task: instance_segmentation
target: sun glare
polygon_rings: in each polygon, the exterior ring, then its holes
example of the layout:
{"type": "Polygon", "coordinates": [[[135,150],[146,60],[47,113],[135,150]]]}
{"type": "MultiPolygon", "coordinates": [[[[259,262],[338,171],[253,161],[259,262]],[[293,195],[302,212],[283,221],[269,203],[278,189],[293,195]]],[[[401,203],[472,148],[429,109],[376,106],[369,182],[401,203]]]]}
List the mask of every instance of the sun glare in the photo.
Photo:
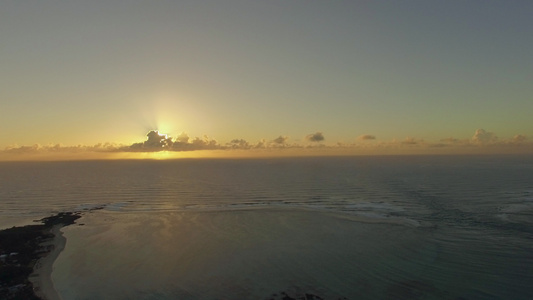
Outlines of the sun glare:
{"type": "Polygon", "coordinates": [[[172,153],[168,151],[160,151],[158,152],[150,153],[153,159],[162,160],[174,158],[176,158],[176,157],[175,153],[172,153]]]}
{"type": "Polygon", "coordinates": [[[167,138],[170,133],[176,130],[177,129],[172,130],[169,126],[162,124],[164,125],[158,125],[156,130],[157,130],[159,135],[164,137],[167,138]]]}
{"type": "Polygon", "coordinates": [[[158,134],[159,136],[164,138],[165,139],[169,138],[168,137],[168,135],[164,133],[163,133],[160,131],[158,131],[158,134]]]}

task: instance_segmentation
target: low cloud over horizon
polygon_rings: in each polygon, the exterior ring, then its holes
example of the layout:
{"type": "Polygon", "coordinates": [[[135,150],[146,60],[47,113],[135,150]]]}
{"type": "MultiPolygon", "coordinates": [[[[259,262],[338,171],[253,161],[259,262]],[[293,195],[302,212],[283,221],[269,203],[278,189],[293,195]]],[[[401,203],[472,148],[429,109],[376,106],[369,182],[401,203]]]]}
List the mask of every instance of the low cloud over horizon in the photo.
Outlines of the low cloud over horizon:
{"type": "Polygon", "coordinates": [[[356,139],[358,140],[363,141],[373,140],[376,140],[376,136],[368,134],[365,134],[360,136],[356,139]]]}
{"type": "Polygon", "coordinates": [[[185,133],[181,133],[175,140],[165,134],[160,134],[157,130],[152,130],[147,135],[147,140],[143,142],[133,144],[129,146],[119,148],[119,150],[126,152],[145,152],[168,151],[183,151],[206,150],[211,150],[220,149],[220,146],[216,140],[210,139],[206,134],[202,138],[196,137],[192,139],[185,133]]]}
{"type": "Polygon", "coordinates": [[[437,150],[430,149],[450,149],[450,153],[473,152],[508,152],[533,153],[533,146],[525,135],[519,134],[507,139],[499,139],[495,133],[478,128],[470,139],[460,139],[449,137],[441,139],[437,142],[430,142],[423,139],[408,137],[399,140],[395,139],[388,141],[378,141],[374,135],[368,134],[361,135],[354,139],[354,143],[338,143],[330,145],[323,144],[325,137],[322,132],[315,132],[304,137],[305,144],[289,143],[289,137],[282,135],[270,140],[262,139],[254,143],[243,139],[234,139],[229,142],[222,144],[206,135],[192,138],[188,134],[183,132],[175,138],[160,133],[156,130],[149,131],[146,136],[146,140],[128,145],[109,143],[100,143],[93,146],[78,145],[74,146],[65,146],[60,144],[23,146],[13,146],[0,150],[0,154],[61,153],[145,153],[166,151],[171,152],[179,152],[209,150],[234,150],[287,149],[314,149],[329,150],[341,149],[355,155],[362,153],[366,154],[383,153],[391,154],[398,153],[432,153],[437,150]]]}
{"type": "Polygon", "coordinates": [[[326,140],[322,132],[315,132],[317,133],[307,135],[306,138],[307,141],[314,142],[318,142],[326,140]]]}

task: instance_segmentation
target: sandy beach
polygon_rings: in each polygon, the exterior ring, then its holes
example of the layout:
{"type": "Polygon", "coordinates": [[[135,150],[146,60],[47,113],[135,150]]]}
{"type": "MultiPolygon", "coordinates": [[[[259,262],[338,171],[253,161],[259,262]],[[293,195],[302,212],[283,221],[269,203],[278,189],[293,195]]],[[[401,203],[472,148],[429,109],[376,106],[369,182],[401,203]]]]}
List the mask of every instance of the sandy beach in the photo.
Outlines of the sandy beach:
{"type": "Polygon", "coordinates": [[[40,220],[43,224],[9,228],[0,231],[0,299],[61,299],[55,291],[51,276],[53,265],[59,254],[65,248],[66,240],[60,229],[64,226],[72,225],[76,219],[80,218],[80,213],[64,212],[40,220]]]}
{"type": "Polygon", "coordinates": [[[60,229],[64,226],[62,225],[55,225],[50,232],[54,234],[54,238],[43,243],[42,246],[52,250],[46,255],[38,260],[34,267],[34,272],[30,275],[29,279],[32,283],[34,287],[34,291],[37,296],[47,300],[58,300],[62,298],[56,292],[51,276],[53,269],[53,264],[66,245],[66,239],[63,235],[60,229]]]}

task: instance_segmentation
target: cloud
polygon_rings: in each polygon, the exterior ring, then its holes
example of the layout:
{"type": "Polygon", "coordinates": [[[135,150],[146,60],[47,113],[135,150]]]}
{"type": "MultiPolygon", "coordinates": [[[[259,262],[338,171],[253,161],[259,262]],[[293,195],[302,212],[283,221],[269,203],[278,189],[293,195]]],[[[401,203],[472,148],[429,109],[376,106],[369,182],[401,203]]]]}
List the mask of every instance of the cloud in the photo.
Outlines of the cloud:
{"type": "Polygon", "coordinates": [[[168,149],[163,149],[170,151],[183,151],[206,150],[210,150],[221,149],[225,148],[221,145],[219,145],[217,141],[213,139],[210,139],[206,134],[202,138],[196,137],[192,139],[186,133],[182,132],[174,141],[172,147],[168,149]]]}
{"type": "Polygon", "coordinates": [[[249,149],[250,147],[249,143],[246,140],[242,139],[234,139],[227,144],[228,147],[235,149],[249,149]]]}
{"type": "Polygon", "coordinates": [[[189,139],[190,139],[188,135],[184,132],[183,132],[176,138],[175,142],[182,143],[188,143],[189,139]]]}
{"type": "Polygon", "coordinates": [[[82,145],[72,146],[66,146],[59,144],[20,146],[16,145],[7,147],[0,151],[0,160],[16,159],[26,157],[44,158],[42,157],[87,157],[96,158],[105,155],[115,157],[121,153],[127,156],[134,152],[145,153],[162,151],[173,152],[204,150],[246,150],[258,154],[284,155],[307,154],[313,153],[322,155],[331,154],[355,155],[362,154],[384,154],[471,153],[533,153],[532,144],[525,135],[518,134],[512,137],[498,139],[495,134],[479,128],[471,138],[461,139],[450,137],[438,140],[437,136],[428,141],[409,136],[403,140],[397,140],[369,142],[375,140],[375,136],[367,134],[359,136],[353,143],[344,143],[340,142],[328,144],[319,142],[326,140],[321,131],[306,136],[304,142],[288,143],[289,138],[283,135],[271,140],[261,139],[255,143],[251,143],[244,139],[236,138],[224,144],[220,144],[206,135],[193,138],[183,131],[176,139],[154,130],[148,132],[144,141],[126,145],[110,143],[102,143],[91,146],[82,145]]]}
{"type": "Polygon", "coordinates": [[[165,134],[161,134],[157,131],[153,130],[147,133],[147,140],[143,142],[133,144],[119,149],[120,151],[129,152],[145,152],[168,151],[182,151],[205,150],[225,149],[224,147],[218,144],[216,140],[211,139],[205,135],[201,138],[197,137],[191,140],[189,136],[185,133],[181,133],[175,140],[165,134]]]}
{"type": "Polygon", "coordinates": [[[472,136],[472,141],[476,144],[486,144],[493,143],[497,141],[497,138],[495,134],[491,132],[487,132],[486,130],[482,129],[477,129],[473,137],[472,136]]]}
{"type": "Polygon", "coordinates": [[[285,144],[286,142],[289,138],[286,136],[282,136],[280,135],[279,137],[271,141],[275,144],[285,144]]]}
{"type": "Polygon", "coordinates": [[[458,139],[451,137],[447,137],[449,138],[440,139],[440,141],[445,143],[454,144],[459,142],[459,139],[458,139]]]}
{"type": "Polygon", "coordinates": [[[411,137],[407,137],[405,140],[401,141],[401,144],[406,145],[415,145],[423,143],[425,141],[422,139],[416,139],[411,137]]]}
{"type": "Polygon", "coordinates": [[[7,147],[2,151],[0,152],[12,154],[53,153],[67,152],[70,153],[93,152],[115,152],[125,146],[117,144],[111,143],[99,143],[93,146],[82,145],[70,146],[65,146],[61,144],[53,144],[45,145],[35,144],[31,146],[16,146],[16,145],[7,147]]]}
{"type": "MultiPolygon", "coordinates": [[[[120,151],[131,152],[143,152],[166,151],[184,151],[207,150],[249,149],[285,148],[297,148],[302,146],[296,145],[290,145],[286,143],[289,138],[281,135],[277,138],[268,142],[264,139],[259,140],[257,143],[250,143],[244,139],[234,139],[227,143],[222,145],[215,140],[211,139],[207,136],[191,138],[187,133],[183,132],[175,139],[159,133],[158,131],[152,130],[147,135],[147,140],[143,142],[137,143],[121,148],[120,151]]],[[[318,141],[323,139],[322,133],[316,133],[313,138],[318,141]]]]}
{"type": "Polygon", "coordinates": [[[360,136],[356,139],[362,141],[376,140],[376,137],[373,135],[365,134],[360,136]]]}
{"type": "MultiPolygon", "coordinates": [[[[201,138],[197,137],[194,138],[190,144],[193,146],[193,150],[211,150],[223,148],[217,144],[219,143],[215,140],[210,139],[207,135],[205,135],[201,138]]],[[[176,149],[176,150],[181,151],[181,150],[176,149]]]]}
{"type": "Polygon", "coordinates": [[[9,153],[27,153],[36,152],[44,149],[44,147],[38,144],[35,144],[31,146],[21,146],[15,145],[7,147],[4,150],[4,152],[9,153]]]}
{"type": "Polygon", "coordinates": [[[307,141],[314,142],[319,142],[325,140],[324,136],[322,132],[315,132],[317,133],[307,135],[305,138],[307,141]]]}
{"type": "Polygon", "coordinates": [[[526,141],[527,139],[527,137],[523,135],[519,134],[517,135],[516,135],[512,138],[511,142],[514,143],[522,143],[526,141]]]}
{"type": "Polygon", "coordinates": [[[153,130],[147,133],[147,140],[141,143],[135,143],[130,146],[131,149],[137,150],[141,150],[149,152],[152,151],[157,151],[171,149],[174,143],[171,138],[164,134],[161,134],[157,131],[153,130]]]}

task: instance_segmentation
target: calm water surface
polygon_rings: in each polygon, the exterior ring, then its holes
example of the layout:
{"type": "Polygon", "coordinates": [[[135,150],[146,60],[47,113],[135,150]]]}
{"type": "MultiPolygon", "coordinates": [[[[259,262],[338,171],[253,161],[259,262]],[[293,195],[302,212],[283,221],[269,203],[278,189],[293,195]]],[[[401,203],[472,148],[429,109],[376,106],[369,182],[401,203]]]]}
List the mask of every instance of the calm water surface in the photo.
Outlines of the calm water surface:
{"type": "Polygon", "coordinates": [[[533,156],[463,156],[419,157],[287,158],[283,159],[237,160],[111,161],[61,162],[22,162],[0,163],[0,225],[5,227],[58,212],[105,206],[103,210],[86,215],[82,221],[85,225],[64,228],[68,246],[56,262],[53,276],[58,292],[66,299],[132,299],[281,299],[280,292],[298,295],[308,292],[330,299],[344,298],[353,299],[533,299],[533,156]]]}

